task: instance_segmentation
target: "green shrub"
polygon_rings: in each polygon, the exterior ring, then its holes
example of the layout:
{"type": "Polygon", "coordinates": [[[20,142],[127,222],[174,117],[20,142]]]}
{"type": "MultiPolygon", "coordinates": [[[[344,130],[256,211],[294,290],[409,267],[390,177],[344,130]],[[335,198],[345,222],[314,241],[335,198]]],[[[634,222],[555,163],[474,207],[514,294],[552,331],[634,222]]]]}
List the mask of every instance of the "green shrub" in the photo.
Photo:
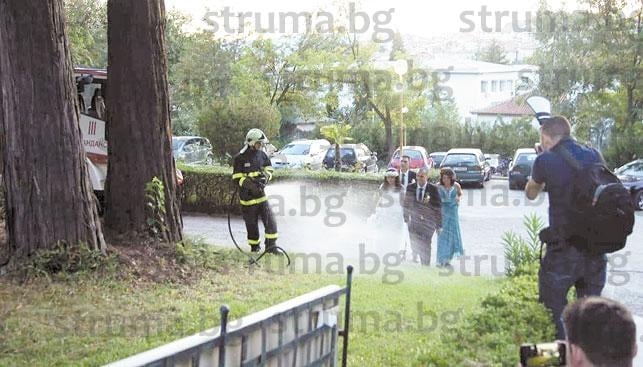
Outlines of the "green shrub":
{"type": "Polygon", "coordinates": [[[146,183],[145,189],[146,205],[147,214],[148,216],[146,221],[150,234],[155,237],[167,240],[167,227],[165,223],[165,216],[166,212],[165,205],[165,191],[163,182],[156,177],[154,177],[151,182],[146,183]]]}
{"type": "Polygon", "coordinates": [[[488,296],[482,301],[481,308],[477,312],[467,315],[458,323],[447,329],[441,337],[440,342],[418,356],[418,364],[422,366],[515,366],[519,361],[519,345],[523,343],[554,340],[555,332],[550,313],[538,301],[537,275],[530,274],[507,278],[499,293],[488,296]]]}
{"type": "Polygon", "coordinates": [[[524,223],[527,233],[527,239],[508,231],[503,237],[508,277],[498,293],[487,296],[481,303],[481,309],[474,313],[467,315],[458,323],[449,328],[442,336],[438,344],[430,346],[427,351],[419,355],[418,364],[424,366],[515,366],[519,361],[519,346],[523,343],[555,340],[555,328],[550,313],[538,300],[538,274],[540,246],[538,235],[543,226],[543,221],[536,215],[525,216],[524,223]]]}
{"type": "Polygon", "coordinates": [[[535,214],[524,217],[523,223],[527,232],[527,239],[510,231],[505,233],[502,238],[504,247],[504,251],[506,262],[506,273],[509,277],[526,273],[532,273],[536,270],[539,262],[541,245],[539,238],[539,233],[544,225],[543,220],[535,214]]]}
{"type": "MultiPolygon", "coordinates": [[[[229,167],[188,166],[180,165],[179,169],[183,172],[184,178],[182,201],[182,210],[189,212],[197,212],[211,214],[240,214],[240,208],[238,204],[238,199],[234,196],[236,189],[231,178],[233,170],[229,167]]],[[[302,169],[300,170],[276,170],[271,184],[282,182],[294,182],[309,183],[321,190],[339,187],[366,192],[370,191],[375,192],[383,180],[383,173],[373,174],[342,172],[337,172],[333,170],[327,170],[313,171],[302,169]]],[[[433,182],[438,182],[439,170],[432,170],[429,179],[433,182]]],[[[364,197],[347,196],[346,200],[364,200],[364,197]]]]}
{"type": "Polygon", "coordinates": [[[71,246],[64,242],[60,241],[55,244],[52,249],[45,249],[39,250],[32,256],[31,261],[26,270],[29,275],[36,277],[42,276],[51,277],[52,275],[64,277],[72,274],[88,272],[94,271],[102,266],[109,264],[113,259],[102,255],[99,251],[93,251],[83,244],[79,244],[75,246],[71,246]]]}

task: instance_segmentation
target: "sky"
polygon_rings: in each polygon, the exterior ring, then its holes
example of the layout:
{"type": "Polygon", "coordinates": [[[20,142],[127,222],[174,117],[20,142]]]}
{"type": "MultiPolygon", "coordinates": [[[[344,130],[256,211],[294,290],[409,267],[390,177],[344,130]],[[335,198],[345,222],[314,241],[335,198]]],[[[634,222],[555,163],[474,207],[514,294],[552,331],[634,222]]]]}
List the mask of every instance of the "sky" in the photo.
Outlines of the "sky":
{"type": "MultiPolygon", "coordinates": [[[[483,28],[480,11],[490,12],[486,18],[487,29],[494,27],[498,18],[495,12],[509,12],[499,18],[501,24],[511,23],[513,16],[522,21],[528,16],[534,16],[540,0],[487,0],[483,1],[463,0],[437,0],[429,1],[407,0],[365,0],[352,2],[348,0],[272,0],[268,1],[248,0],[166,0],[166,9],[176,9],[191,16],[193,20],[192,27],[196,29],[212,29],[214,23],[224,32],[223,12],[228,6],[231,13],[247,12],[251,13],[246,27],[255,28],[257,16],[261,20],[259,27],[268,27],[269,14],[273,14],[277,23],[280,12],[311,12],[315,14],[320,10],[325,11],[332,15],[335,22],[347,21],[350,17],[348,12],[342,14],[337,8],[342,5],[345,9],[349,9],[352,3],[356,13],[361,12],[360,16],[354,16],[356,27],[365,27],[364,19],[368,19],[370,26],[370,32],[374,33],[376,19],[379,19],[379,29],[390,29],[421,36],[458,32],[473,27],[474,32],[483,28]],[[208,11],[215,12],[208,15],[209,23],[203,20],[208,11]]],[[[549,0],[548,2],[554,9],[579,10],[578,1],[549,0]]],[[[328,16],[313,19],[313,26],[328,21],[328,16]]],[[[235,18],[232,24],[237,25],[239,20],[235,18]]],[[[291,23],[284,29],[292,29],[291,23]]]]}

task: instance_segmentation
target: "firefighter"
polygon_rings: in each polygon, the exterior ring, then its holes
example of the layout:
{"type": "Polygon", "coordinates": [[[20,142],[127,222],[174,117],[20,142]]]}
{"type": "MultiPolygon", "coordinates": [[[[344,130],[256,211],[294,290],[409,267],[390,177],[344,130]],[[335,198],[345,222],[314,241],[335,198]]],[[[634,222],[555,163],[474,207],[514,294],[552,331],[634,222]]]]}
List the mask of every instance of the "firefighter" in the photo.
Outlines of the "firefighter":
{"type": "Polygon", "coordinates": [[[252,252],[260,252],[260,238],[258,220],[261,219],[264,225],[265,233],[265,251],[269,253],[278,253],[276,247],[276,240],[278,236],[276,223],[265,193],[264,189],[268,181],[272,179],[273,169],[269,158],[262,148],[269,142],[262,130],[252,129],[247,133],[244,148],[234,157],[233,170],[233,181],[240,186],[239,196],[243,218],[247,229],[247,238],[252,252]]]}

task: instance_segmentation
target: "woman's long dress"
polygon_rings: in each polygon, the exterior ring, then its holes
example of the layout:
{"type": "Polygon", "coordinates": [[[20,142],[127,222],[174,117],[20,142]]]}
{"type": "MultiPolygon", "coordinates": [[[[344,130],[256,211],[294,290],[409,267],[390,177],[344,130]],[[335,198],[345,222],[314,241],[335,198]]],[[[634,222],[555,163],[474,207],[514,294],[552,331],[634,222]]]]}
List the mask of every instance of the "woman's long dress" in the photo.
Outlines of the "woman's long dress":
{"type": "Polygon", "coordinates": [[[459,222],[457,195],[457,189],[452,186],[448,191],[444,186],[440,185],[439,192],[441,200],[442,224],[442,232],[438,235],[437,258],[438,265],[443,265],[447,264],[456,256],[462,256],[464,253],[461,237],[459,222]]]}

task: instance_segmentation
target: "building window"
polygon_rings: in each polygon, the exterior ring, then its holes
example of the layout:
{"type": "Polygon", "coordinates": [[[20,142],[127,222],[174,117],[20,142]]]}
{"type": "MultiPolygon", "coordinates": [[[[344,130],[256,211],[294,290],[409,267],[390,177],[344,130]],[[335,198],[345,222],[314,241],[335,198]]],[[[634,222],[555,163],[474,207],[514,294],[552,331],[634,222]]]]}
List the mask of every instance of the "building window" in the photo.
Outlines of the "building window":
{"type": "Polygon", "coordinates": [[[512,80],[508,80],[507,83],[508,90],[513,92],[513,82],[512,80]]]}
{"type": "Polygon", "coordinates": [[[487,92],[488,82],[486,81],[481,81],[481,93],[485,93],[487,92]]]}
{"type": "Polygon", "coordinates": [[[498,81],[495,80],[491,82],[491,91],[493,92],[497,92],[498,90],[498,81]]]}
{"type": "Polygon", "coordinates": [[[506,81],[502,80],[504,81],[500,81],[499,87],[499,91],[502,92],[504,92],[506,88],[506,81]]]}

